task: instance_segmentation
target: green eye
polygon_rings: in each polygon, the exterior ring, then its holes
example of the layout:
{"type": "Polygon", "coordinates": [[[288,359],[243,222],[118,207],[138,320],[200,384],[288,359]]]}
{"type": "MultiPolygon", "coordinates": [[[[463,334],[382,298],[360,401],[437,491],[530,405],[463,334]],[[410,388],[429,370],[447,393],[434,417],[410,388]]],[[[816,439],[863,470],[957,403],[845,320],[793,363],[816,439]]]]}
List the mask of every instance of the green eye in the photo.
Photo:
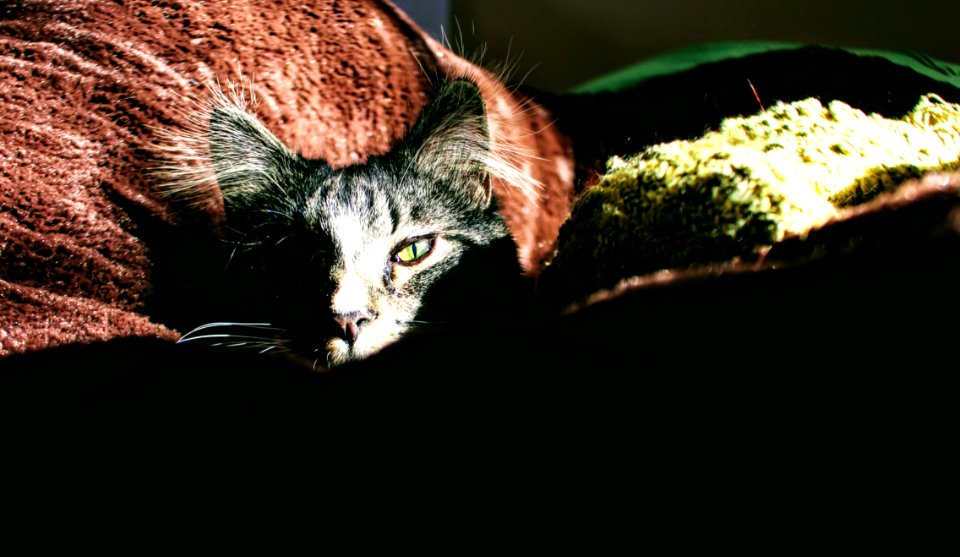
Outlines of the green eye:
{"type": "Polygon", "coordinates": [[[395,253],[395,261],[407,265],[417,263],[432,251],[434,243],[434,237],[421,237],[408,242],[395,253]]]}

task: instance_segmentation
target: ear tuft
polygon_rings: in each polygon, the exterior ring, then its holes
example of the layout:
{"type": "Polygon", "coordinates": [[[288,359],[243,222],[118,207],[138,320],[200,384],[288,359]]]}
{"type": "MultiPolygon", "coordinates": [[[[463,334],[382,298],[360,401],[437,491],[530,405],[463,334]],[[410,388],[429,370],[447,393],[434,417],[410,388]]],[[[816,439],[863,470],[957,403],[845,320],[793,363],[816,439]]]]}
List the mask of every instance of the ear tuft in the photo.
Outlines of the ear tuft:
{"type": "Polygon", "coordinates": [[[297,155],[288,150],[253,114],[241,107],[230,104],[217,104],[211,109],[208,132],[209,148],[213,171],[226,202],[239,198],[245,198],[263,193],[274,185],[277,172],[297,159],[297,155]]]}
{"type": "Polygon", "coordinates": [[[414,164],[422,172],[452,183],[463,184],[469,188],[469,193],[485,206],[490,202],[489,165],[491,157],[491,147],[485,105],[479,89],[475,84],[465,79],[456,79],[443,83],[432,100],[424,108],[404,143],[413,151],[414,164]]]}
{"type": "Polygon", "coordinates": [[[216,80],[206,86],[210,97],[203,99],[184,98],[179,111],[182,117],[181,124],[175,128],[155,128],[156,139],[153,143],[158,163],[149,171],[163,193],[180,197],[204,206],[219,193],[228,212],[239,203],[254,202],[260,193],[277,193],[279,171],[298,168],[303,159],[286,148],[255,116],[250,107],[256,102],[251,88],[240,83],[228,82],[226,90],[216,80]]]}

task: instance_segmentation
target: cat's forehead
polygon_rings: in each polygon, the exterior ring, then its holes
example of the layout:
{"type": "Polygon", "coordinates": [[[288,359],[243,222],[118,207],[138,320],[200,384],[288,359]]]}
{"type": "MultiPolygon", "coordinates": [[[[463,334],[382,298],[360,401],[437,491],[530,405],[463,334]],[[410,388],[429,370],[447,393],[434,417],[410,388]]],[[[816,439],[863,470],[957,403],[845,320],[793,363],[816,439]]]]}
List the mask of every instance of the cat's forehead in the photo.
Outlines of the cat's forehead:
{"type": "Polygon", "coordinates": [[[370,176],[357,173],[339,173],[327,177],[317,185],[307,205],[306,215],[309,221],[322,226],[332,232],[363,234],[375,233],[384,235],[396,227],[398,209],[394,193],[383,183],[370,176]]]}
{"type": "Polygon", "coordinates": [[[348,234],[375,237],[403,238],[461,228],[459,223],[469,219],[464,218],[465,206],[447,190],[453,189],[449,184],[439,184],[402,165],[375,162],[326,173],[313,186],[305,214],[310,227],[324,232],[332,237],[348,234]]]}

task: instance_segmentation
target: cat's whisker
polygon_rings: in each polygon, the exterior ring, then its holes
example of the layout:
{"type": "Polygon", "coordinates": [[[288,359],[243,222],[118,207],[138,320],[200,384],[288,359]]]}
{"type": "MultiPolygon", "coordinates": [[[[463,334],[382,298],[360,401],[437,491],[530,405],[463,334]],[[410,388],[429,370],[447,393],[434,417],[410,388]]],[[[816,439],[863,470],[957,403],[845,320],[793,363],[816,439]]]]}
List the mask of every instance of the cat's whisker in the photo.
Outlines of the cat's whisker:
{"type": "Polygon", "coordinates": [[[238,348],[246,346],[247,346],[251,343],[245,342],[234,342],[230,343],[218,343],[217,346],[220,346],[232,348],[238,348]]]}
{"type": "Polygon", "coordinates": [[[276,350],[281,351],[288,351],[286,348],[277,343],[279,339],[267,338],[255,338],[250,341],[227,343],[220,343],[221,345],[234,348],[247,347],[253,349],[259,349],[261,354],[276,350]]]}
{"type": "Polygon", "coordinates": [[[276,334],[268,337],[262,333],[283,333],[284,329],[275,327],[268,323],[213,322],[201,325],[181,336],[177,343],[200,342],[206,342],[213,346],[220,346],[232,348],[246,348],[261,349],[265,352],[278,348],[285,342],[276,334]]]}
{"type": "Polygon", "coordinates": [[[288,234],[286,235],[285,235],[275,242],[273,247],[279,247],[283,242],[287,240],[293,236],[293,234],[288,234]]]}
{"type": "Polygon", "coordinates": [[[211,322],[196,327],[183,336],[186,336],[196,332],[212,328],[221,327],[243,327],[264,330],[271,330],[282,331],[283,329],[274,326],[270,323],[250,322],[211,322]]]}
{"type": "Polygon", "coordinates": [[[224,266],[225,269],[229,269],[230,266],[232,262],[233,262],[237,252],[238,247],[234,246],[227,258],[227,260],[224,266]]]}
{"type": "Polygon", "coordinates": [[[426,331],[439,329],[450,326],[452,322],[439,320],[423,320],[409,319],[411,320],[397,321],[398,326],[405,328],[412,331],[415,330],[426,331]]]}
{"type": "Polygon", "coordinates": [[[239,335],[224,333],[220,334],[200,335],[187,337],[187,336],[182,337],[178,342],[179,343],[189,342],[199,340],[222,339],[231,339],[236,345],[240,339],[244,339],[252,341],[275,341],[276,339],[264,337],[239,335]]]}

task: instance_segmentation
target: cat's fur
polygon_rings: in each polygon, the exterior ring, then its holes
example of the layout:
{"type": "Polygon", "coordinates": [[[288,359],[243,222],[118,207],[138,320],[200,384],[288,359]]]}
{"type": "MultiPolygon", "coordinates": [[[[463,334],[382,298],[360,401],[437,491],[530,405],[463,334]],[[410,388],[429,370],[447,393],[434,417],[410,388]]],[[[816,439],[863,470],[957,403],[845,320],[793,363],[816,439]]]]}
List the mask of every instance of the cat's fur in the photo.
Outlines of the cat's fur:
{"type": "Polygon", "coordinates": [[[201,326],[184,337],[294,353],[320,368],[366,357],[415,329],[515,315],[524,285],[516,248],[491,189],[490,175],[498,167],[492,156],[484,103],[478,87],[463,78],[442,83],[409,132],[389,153],[371,156],[364,163],[335,169],[322,160],[305,158],[287,148],[246,107],[222,94],[216,98],[209,113],[207,136],[210,167],[224,199],[226,239],[231,251],[224,286],[236,292],[234,314],[220,317],[223,321],[201,326]]]}

